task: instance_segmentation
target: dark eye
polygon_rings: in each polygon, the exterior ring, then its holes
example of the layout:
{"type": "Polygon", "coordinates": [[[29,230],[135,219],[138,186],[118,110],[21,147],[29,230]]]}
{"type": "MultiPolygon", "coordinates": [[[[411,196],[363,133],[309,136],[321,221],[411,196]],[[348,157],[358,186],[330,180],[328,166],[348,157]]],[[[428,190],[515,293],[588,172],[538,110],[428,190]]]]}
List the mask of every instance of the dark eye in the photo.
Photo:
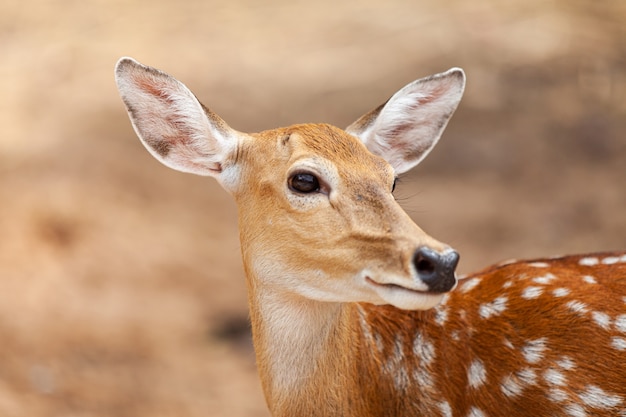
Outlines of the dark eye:
{"type": "Polygon", "coordinates": [[[398,178],[394,178],[394,179],[391,192],[393,193],[395,190],[398,178]]]}
{"type": "Polygon", "coordinates": [[[318,178],[314,175],[309,173],[297,173],[289,178],[289,188],[294,191],[302,193],[309,193],[316,192],[320,190],[320,186],[318,178]]]}

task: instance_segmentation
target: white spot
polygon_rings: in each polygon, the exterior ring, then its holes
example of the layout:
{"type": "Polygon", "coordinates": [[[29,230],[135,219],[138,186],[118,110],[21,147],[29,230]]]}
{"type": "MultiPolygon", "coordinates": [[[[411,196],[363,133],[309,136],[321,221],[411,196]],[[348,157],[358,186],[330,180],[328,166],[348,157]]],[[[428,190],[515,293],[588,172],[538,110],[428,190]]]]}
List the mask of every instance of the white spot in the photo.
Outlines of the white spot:
{"type": "Polygon", "coordinates": [[[526,345],[522,347],[522,353],[528,363],[533,364],[537,363],[543,359],[543,353],[546,349],[546,338],[540,338],[535,340],[529,341],[526,345]]]}
{"type": "Polygon", "coordinates": [[[366,314],[360,307],[359,309],[359,319],[363,333],[367,341],[371,343],[375,343],[374,340],[369,324],[366,319],[365,314],[366,314]]]}
{"type": "Polygon", "coordinates": [[[470,279],[461,286],[460,289],[461,292],[466,293],[470,291],[474,288],[481,282],[481,278],[474,278],[470,279]]]}
{"type": "Polygon", "coordinates": [[[565,370],[571,370],[575,368],[576,366],[572,359],[567,356],[563,356],[562,358],[556,361],[556,364],[560,367],[565,370]]]}
{"type": "Polygon", "coordinates": [[[620,262],[620,258],[615,256],[612,256],[602,259],[601,263],[607,265],[611,265],[620,262]]]}
{"type": "Polygon", "coordinates": [[[413,344],[413,352],[420,360],[420,364],[426,365],[430,365],[436,357],[436,351],[434,345],[429,341],[425,339],[421,333],[418,333],[415,338],[413,344]]]}
{"type": "Polygon", "coordinates": [[[450,406],[450,405],[447,401],[443,401],[438,404],[438,407],[441,413],[442,417],[453,417],[452,410],[450,406]]]}
{"type": "Polygon", "coordinates": [[[448,309],[440,305],[435,309],[435,317],[434,319],[435,323],[439,325],[439,326],[443,326],[446,322],[448,318],[448,309]]]}
{"type": "Polygon", "coordinates": [[[538,268],[545,268],[549,266],[549,264],[545,262],[532,262],[527,264],[529,265],[527,266],[538,268]]]}
{"type": "Polygon", "coordinates": [[[583,408],[580,405],[576,404],[568,404],[564,409],[567,414],[568,415],[572,417],[586,417],[587,415],[583,408]]]}
{"type": "Polygon", "coordinates": [[[493,301],[489,303],[482,304],[479,309],[479,313],[482,318],[487,319],[491,317],[491,316],[495,316],[500,314],[505,311],[507,307],[508,297],[502,296],[497,298],[493,301]]]}
{"type": "Polygon", "coordinates": [[[486,417],[485,413],[483,411],[476,407],[471,407],[469,412],[468,417],[486,417]]]}
{"type": "Polygon", "coordinates": [[[579,394],[579,398],[588,406],[593,408],[604,409],[609,409],[621,404],[623,400],[620,396],[607,393],[599,387],[594,385],[588,385],[585,390],[579,394]]]}
{"type": "Polygon", "coordinates": [[[556,279],[556,276],[550,273],[548,273],[544,275],[539,277],[534,278],[533,281],[536,283],[544,285],[550,284],[552,281],[556,279]]]}
{"type": "Polygon", "coordinates": [[[609,315],[606,314],[601,312],[593,311],[591,314],[592,318],[596,323],[597,325],[606,330],[610,329],[610,324],[611,320],[609,315]]]}
{"type": "Polygon", "coordinates": [[[619,337],[613,337],[612,340],[612,344],[611,342],[612,347],[616,349],[621,351],[626,350],[626,339],[619,337]]]}
{"type": "Polygon", "coordinates": [[[414,370],[412,374],[413,379],[420,388],[425,390],[433,387],[434,383],[432,375],[427,369],[421,367],[414,370]]]}
{"type": "Polygon", "coordinates": [[[388,357],[386,361],[383,365],[383,369],[389,374],[393,375],[400,360],[401,356],[401,349],[399,352],[398,342],[399,344],[399,337],[397,337],[395,341],[394,346],[393,354],[388,357]]]}
{"type": "Polygon", "coordinates": [[[409,380],[406,368],[404,366],[403,342],[402,337],[398,335],[394,342],[394,348],[392,356],[388,358],[388,359],[384,365],[384,369],[391,375],[393,376],[395,386],[399,391],[407,388],[409,384],[409,380]]]}
{"type": "Polygon", "coordinates": [[[535,385],[537,377],[535,371],[530,368],[526,368],[516,373],[517,376],[525,385],[530,386],[535,385]]]}
{"type": "Polygon", "coordinates": [[[503,284],[502,288],[506,289],[511,287],[513,284],[511,280],[508,281],[507,281],[503,284]]]}
{"type": "Polygon", "coordinates": [[[397,364],[398,363],[402,362],[404,356],[403,353],[403,342],[402,337],[401,335],[397,335],[394,341],[394,360],[397,364]]]}
{"type": "Polygon", "coordinates": [[[584,313],[588,312],[587,305],[584,303],[579,301],[573,300],[566,303],[566,305],[572,312],[580,314],[584,314],[584,313]]]}
{"type": "Polygon", "coordinates": [[[505,338],[503,344],[508,348],[512,350],[516,349],[515,348],[511,341],[505,338]]]}
{"type": "Polygon", "coordinates": [[[543,292],[543,288],[541,287],[531,286],[526,288],[525,288],[521,296],[526,299],[533,299],[539,297],[543,292]]]}
{"type": "Polygon", "coordinates": [[[382,336],[380,334],[376,333],[375,335],[374,333],[374,338],[377,349],[379,353],[383,353],[384,349],[384,344],[382,336]]]}
{"type": "Polygon", "coordinates": [[[412,371],[412,378],[417,384],[417,385],[426,389],[434,387],[433,375],[430,372],[429,366],[434,360],[436,356],[436,351],[434,345],[429,341],[419,332],[414,339],[412,349],[414,354],[419,360],[419,364],[417,368],[412,371]]]}
{"type": "Polygon", "coordinates": [[[484,384],[486,380],[486,371],[484,365],[481,360],[475,359],[471,364],[468,371],[468,380],[470,387],[474,388],[478,388],[484,384]]]}
{"type": "Polygon", "coordinates": [[[620,262],[626,262],[626,254],[625,254],[620,257],[620,262]]]}
{"type": "Polygon", "coordinates": [[[455,330],[450,335],[451,339],[455,341],[459,341],[460,340],[460,336],[459,332],[455,330]]]}
{"type": "Polygon", "coordinates": [[[593,266],[598,264],[599,262],[598,258],[594,257],[584,257],[579,260],[579,264],[583,266],[593,266]]]}
{"type": "Polygon", "coordinates": [[[582,277],[583,281],[590,284],[597,284],[597,280],[593,276],[589,275],[586,275],[582,277]]]}
{"type": "Polygon", "coordinates": [[[562,297],[566,296],[570,294],[570,290],[567,288],[560,287],[553,290],[552,293],[555,297],[562,297]]]}
{"type": "Polygon", "coordinates": [[[408,375],[407,370],[404,366],[400,365],[394,374],[394,384],[397,390],[401,391],[405,389],[409,386],[409,379],[408,375]]]}
{"type": "Polygon", "coordinates": [[[554,402],[563,402],[567,400],[568,398],[568,394],[564,391],[558,388],[551,388],[548,393],[549,398],[554,402]]]}
{"type": "Polygon", "coordinates": [[[626,296],[625,296],[623,297],[622,298],[622,299],[625,305],[626,303],[626,296]]]}
{"type": "Polygon", "coordinates": [[[625,314],[618,316],[615,320],[615,326],[617,330],[623,333],[626,333],[626,314],[625,314]]]}
{"type": "Polygon", "coordinates": [[[500,387],[501,390],[504,395],[510,398],[516,397],[520,395],[523,390],[523,386],[518,382],[518,378],[514,375],[510,375],[505,378],[500,387]]]}
{"type": "Polygon", "coordinates": [[[543,376],[545,381],[551,385],[560,386],[564,386],[566,383],[566,379],[565,375],[556,369],[550,368],[544,372],[543,376]]]}

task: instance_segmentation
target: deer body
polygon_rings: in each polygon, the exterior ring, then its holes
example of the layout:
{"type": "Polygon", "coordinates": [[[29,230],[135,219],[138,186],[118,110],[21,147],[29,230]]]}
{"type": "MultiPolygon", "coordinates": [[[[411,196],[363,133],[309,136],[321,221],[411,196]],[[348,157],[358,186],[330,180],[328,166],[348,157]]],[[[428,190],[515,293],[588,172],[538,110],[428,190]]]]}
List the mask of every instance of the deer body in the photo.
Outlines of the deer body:
{"type": "Polygon", "coordinates": [[[177,170],[215,177],[237,202],[241,243],[257,362],[268,406],[274,416],[455,416],[466,417],[509,416],[626,416],[626,253],[611,253],[510,263],[485,270],[457,283],[454,271],[459,258],[455,251],[424,233],[396,203],[391,193],[396,176],[414,167],[434,147],[461,97],[464,85],[463,71],[456,69],[408,84],[383,105],[359,119],[345,131],[329,125],[305,124],[253,134],[237,132],[199,102],[184,85],[162,72],[123,58],[116,68],[117,83],[135,129],[147,149],[163,163],[177,170]]]}
{"type": "Polygon", "coordinates": [[[276,415],[416,416],[623,416],[626,411],[626,269],[626,254],[609,253],[520,262],[495,267],[468,277],[435,308],[423,311],[403,311],[390,306],[349,303],[318,311],[315,303],[296,302],[292,307],[281,302],[283,309],[273,313],[253,313],[257,348],[260,369],[264,381],[272,381],[265,388],[276,415]],[[285,329],[264,330],[264,322],[285,320],[285,329]],[[601,264],[602,260],[620,259],[620,264],[601,264]],[[598,261],[597,267],[584,266],[589,259],[598,261]]]}

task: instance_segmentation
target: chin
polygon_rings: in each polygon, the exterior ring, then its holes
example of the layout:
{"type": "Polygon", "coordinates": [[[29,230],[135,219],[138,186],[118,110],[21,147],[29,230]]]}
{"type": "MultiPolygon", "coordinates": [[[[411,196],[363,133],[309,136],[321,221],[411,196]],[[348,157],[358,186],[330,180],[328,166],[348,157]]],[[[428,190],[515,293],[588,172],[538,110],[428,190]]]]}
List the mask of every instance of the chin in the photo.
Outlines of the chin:
{"type": "Polygon", "coordinates": [[[392,305],[397,308],[405,310],[427,310],[433,308],[439,304],[443,298],[445,294],[418,293],[414,292],[411,294],[394,294],[394,296],[386,297],[386,303],[392,305]]]}

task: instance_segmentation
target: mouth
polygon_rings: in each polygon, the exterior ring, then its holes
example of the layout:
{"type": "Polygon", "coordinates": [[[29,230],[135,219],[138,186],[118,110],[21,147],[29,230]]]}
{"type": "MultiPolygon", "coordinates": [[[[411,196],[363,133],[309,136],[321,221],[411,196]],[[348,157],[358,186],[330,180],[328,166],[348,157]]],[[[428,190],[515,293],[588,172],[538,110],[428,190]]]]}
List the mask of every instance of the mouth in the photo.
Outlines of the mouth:
{"type": "Polygon", "coordinates": [[[377,293],[380,298],[381,302],[375,304],[389,304],[401,309],[408,310],[427,310],[437,305],[443,297],[443,294],[433,293],[392,283],[381,283],[377,282],[368,276],[364,276],[364,281],[377,293]]]}
{"type": "Polygon", "coordinates": [[[390,283],[379,283],[375,281],[368,276],[366,276],[365,281],[369,284],[375,287],[383,288],[392,291],[405,291],[410,293],[421,294],[428,294],[428,292],[410,288],[396,284],[390,283]]]}

